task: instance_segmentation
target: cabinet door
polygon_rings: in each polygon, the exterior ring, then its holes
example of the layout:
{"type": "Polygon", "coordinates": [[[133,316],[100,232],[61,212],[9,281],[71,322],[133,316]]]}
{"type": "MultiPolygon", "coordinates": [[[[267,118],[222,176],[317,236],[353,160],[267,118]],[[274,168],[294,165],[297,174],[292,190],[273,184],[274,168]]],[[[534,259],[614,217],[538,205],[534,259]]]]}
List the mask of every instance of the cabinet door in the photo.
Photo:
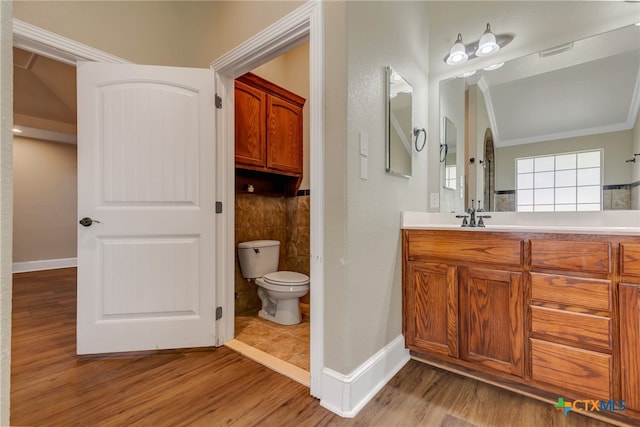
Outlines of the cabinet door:
{"type": "Polygon", "coordinates": [[[303,119],[302,107],[275,96],[267,95],[268,120],[267,129],[267,168],[294,173],[302,173],[303,165],[303,119]]]}
{"type": "Polygon", "coordinates": [[[631,284],[621,283],[619,288],[620,316],[620,340],[622,375],[622,397],[626,402],[627,407],[640,412],[640,297],[640,284],[631,284]]]}
{"type": "Polygon", "coordinates": [[[260,167],[266,166],[266,96],[264,92],[236,80],[235,85],[235,161],[237,165],[260,167]]]}
{"type": "Polygon", "coordinates": [[[456,275],[456,268],[443,265],[420,263],[409,263],[408,270],[408,285],[406,291],[406,305],[405,309],[407,318],[405,336],[410,349],[440,358],[453,357],[458,357],[458,289],[456,275]]]}
{"type": "Polygon", "coordinates": [[[524,354],[523,303],[522,274],[505,271],[459,268],[460,292],[460,304],[461,332],[460,351],[462,359],[496,370],[522,377],[524,373],[524,354]]]}

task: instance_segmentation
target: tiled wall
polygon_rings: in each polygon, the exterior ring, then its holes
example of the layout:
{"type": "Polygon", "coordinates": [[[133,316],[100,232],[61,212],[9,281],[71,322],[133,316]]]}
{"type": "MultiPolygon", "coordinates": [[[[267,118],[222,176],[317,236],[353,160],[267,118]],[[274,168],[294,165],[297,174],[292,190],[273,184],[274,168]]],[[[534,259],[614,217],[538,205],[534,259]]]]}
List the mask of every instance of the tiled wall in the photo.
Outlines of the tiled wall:
{"type": "MultiPolygon", "coordinates": [[[[280,253],[279,270],[288,270],[295,271],[309,275],[310,263],[309,239],[310,233],[310,195],[303,195],[289,198],[264,196],[257,194],[237,194],[235,202],[235,239],[236,249],[238,243],[251,240],[277,240],[281,242],[280,253]]],[[[236,296],[235,309],[236,313],[243,313],[260,308],[260,301],[257,295],[256,286],[242,277],[236,252],[235,273],[235,290],[236,296]]],[[[309,294],[300,300],[309,304],[309,294]]]]}

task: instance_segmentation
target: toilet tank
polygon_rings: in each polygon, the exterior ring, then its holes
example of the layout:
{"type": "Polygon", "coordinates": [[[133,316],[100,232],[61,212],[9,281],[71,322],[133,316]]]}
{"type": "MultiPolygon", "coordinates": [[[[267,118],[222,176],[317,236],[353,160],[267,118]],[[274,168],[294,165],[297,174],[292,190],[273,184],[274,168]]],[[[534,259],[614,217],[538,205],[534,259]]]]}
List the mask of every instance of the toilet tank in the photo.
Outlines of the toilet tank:
{"type": "Polygon", "coordinates": [[[275,240],[256,240],[252,241],[242,242],[238,244],[238,254],[241,272],[243,277],[248,279],[261,277],[268,273],[274,272],[278,271],[279,254],[280,242],[275,240]]]}

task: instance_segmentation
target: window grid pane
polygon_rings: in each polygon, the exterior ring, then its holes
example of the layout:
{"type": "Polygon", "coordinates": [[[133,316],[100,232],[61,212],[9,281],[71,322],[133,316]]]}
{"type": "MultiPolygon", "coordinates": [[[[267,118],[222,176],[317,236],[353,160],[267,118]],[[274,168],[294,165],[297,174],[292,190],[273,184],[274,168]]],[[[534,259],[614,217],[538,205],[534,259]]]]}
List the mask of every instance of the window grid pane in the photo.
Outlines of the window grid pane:
{"type": "Polygon", "coordinates": [[[596,151],[568,153],[516,159],[516,179],[517,211],[570,211],[601,210],[601,195],[602,191],[601,180],[601,149],[596,151]]]}

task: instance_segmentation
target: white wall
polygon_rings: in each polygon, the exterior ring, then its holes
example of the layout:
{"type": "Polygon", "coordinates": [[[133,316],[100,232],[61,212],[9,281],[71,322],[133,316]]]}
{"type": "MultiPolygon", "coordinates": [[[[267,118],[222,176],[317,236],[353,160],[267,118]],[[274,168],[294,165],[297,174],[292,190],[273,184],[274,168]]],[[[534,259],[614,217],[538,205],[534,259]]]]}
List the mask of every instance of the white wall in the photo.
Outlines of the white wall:
{"type": "Polygon", "coordinates": [[[13,75],[12,42],[12,2],[0,1],[0,425],[9,425],[9,416],[11,344],[12,251],[12,134],[11,130],[12,122],[13,75]]]}
{"type": "Polygon", "coordinates": [[[13,148],[13,174],[14,192],[13,207],[14,213],[13,230],[13,263],[72,258],[77,256],[77,149],[76,145],[19,137],[15,137],[13,148]]]}
{"type": "Polygon", "coordinates": [[[414,153],[411,180],[385,173],[385,66],[391,65],[412,84],[414,91],[413,126],[427,127],[427,51],[426,6],[424,2],[373,2],[328,3],[325,21],[327,36],[327,119],[326,201],[329,211],[325,258],[326,290],[325,313],[325,360],[327,367],[344,374],[349,373],[402,333],[401,256],[400,211],[426,209],[426,152],[414,153]],[[360,179],[359,133],[367,133],[369,142],[368,179],[360,179]],[[340,8],[346,12],[346,22],[340,17],[340,8]],[[334,124],[341,130],[337,135],[331,131],[334,124]],[[346,52],[339,46],[346,40],[346,52]],[[333,115],[334,108],[341,114],[333,115]]]}

